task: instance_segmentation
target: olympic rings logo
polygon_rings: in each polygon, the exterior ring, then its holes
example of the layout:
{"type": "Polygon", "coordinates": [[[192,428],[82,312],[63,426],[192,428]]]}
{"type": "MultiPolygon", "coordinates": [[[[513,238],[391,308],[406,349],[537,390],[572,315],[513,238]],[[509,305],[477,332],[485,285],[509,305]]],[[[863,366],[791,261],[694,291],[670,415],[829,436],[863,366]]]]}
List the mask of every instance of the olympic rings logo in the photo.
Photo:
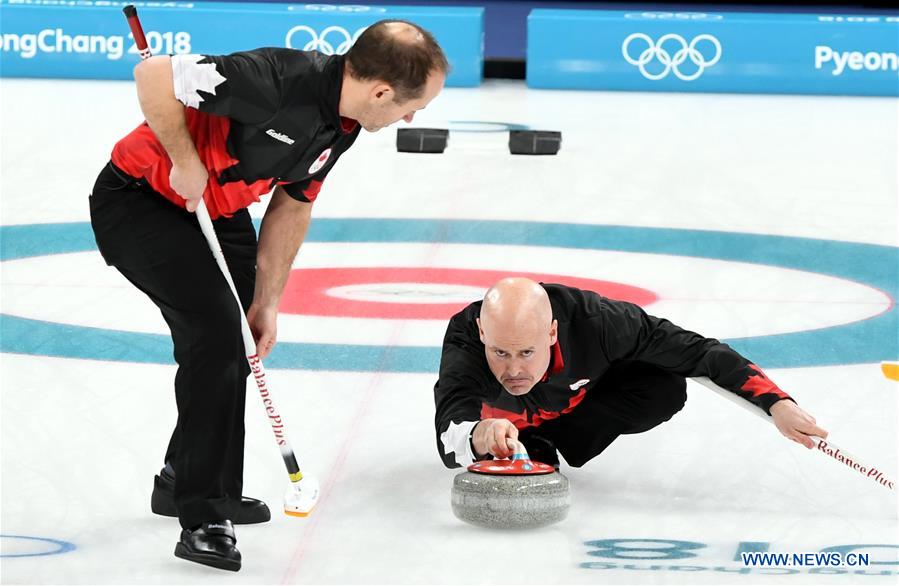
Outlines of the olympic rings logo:
{"type": "Polygon", "coordinates": [[[628,63],[638,67],[642,75],[649,80],[660,80],[672,72],[680,79],[684,81],[691,81],[696,79],[709,67],[713,66],[720,60],[722,53],[721,45],[717,38],[709,34],[701,34],[697,36],[688,44],[684,38],[676,34],[665,34],[655,43],[651,37],[643,33],[634,33],[625,38],[622,44],[622,55],[628,63]],[[631,43],[636,40],[641,40],[647,42],[647,47],[635,58],[630,54],[631,43]],[[703,41],[711,42],[715,53],[708,60],[696,46],[703,41]],[[686,74],[680,70],[680,66],[688,59],[697,67],[695,72],[686,74]],[[645,66],[657,59],[664,69],[657,73],[651,73],[645,66]],[[681,47],[672,54],[667,51],[664,46],[666,42],[675,42],[681,47]]]}
{"type": "Polygon", "coordinates": [[[314,29],[306,25],[298,25],[290,29],[286,34],[285,43],[286,48],[299,48],[307,51],[316,50],[326,55],[343,54],[347,52],[367,27],[360,28],[352,36],[345,28],[338,26],[330,26],[324,29],[320,34],[314,29]]]}

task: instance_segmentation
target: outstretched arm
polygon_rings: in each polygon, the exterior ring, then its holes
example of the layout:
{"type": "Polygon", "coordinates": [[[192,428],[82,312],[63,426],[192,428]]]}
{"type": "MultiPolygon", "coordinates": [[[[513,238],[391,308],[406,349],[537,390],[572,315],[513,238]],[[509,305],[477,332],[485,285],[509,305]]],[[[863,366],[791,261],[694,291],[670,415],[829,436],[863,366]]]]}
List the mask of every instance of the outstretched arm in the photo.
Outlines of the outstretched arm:
{"type": "Polygon", "coordinates": [[[686,377],[707,377],[722,389],[760,408],[770,415],[779,431],[786,437],[809,448],[814,445],[809,436],[813,435],[825,438],[828,433],[817,425],[814,418],[803,410],[757,366],[727,345],[718,341],[681,328],[666,320],[649,315],[633,304],[611,301],[607,305],[601,344],[608,356],[614,359],[641,360],[686,377]]]}
{"type": "Polygon", "coordinates": [[[489,438],[498,438],[499,428],[491,429],[489,422],[501,422],[506,420],[494,419],[480,420],[483,402],[493,399],[494,391],[489,390],[492,377],[487,368],[482,346],[478,346],[478,338],[469,314],[470,307],[452,318],[449,323],[443,345],[438,382],[434,386],[435,408],[435,427],[438,451],[445,465],[450,468],[466,466],[490,453],[489,438]]]}

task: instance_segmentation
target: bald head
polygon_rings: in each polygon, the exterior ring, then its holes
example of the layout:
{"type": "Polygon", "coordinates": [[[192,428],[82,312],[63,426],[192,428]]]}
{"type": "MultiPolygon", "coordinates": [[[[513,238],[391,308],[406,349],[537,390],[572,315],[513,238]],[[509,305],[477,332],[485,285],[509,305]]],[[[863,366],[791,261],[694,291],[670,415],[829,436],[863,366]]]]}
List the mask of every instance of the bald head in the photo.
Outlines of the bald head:
{"type": "Polygon", "coordinates": [[[529,278],[504,278],[490,288],[485,295],[480,314],[482,326],[486,329],[498,328],[531,329],[543,326],[548,327],[553,317],[549,299],[543,287],[529,278]]]}
{"type": "Polygon", "coordinates": [[[487,361],[492,372],[507,391],[514,395],[526,394],[538,382],[548,368],[551,346],[556,342],[557,324],[552,317],[552,308],[546,291],[536,282],[523,278],[506,278],[497,283],[487,291],[483,301],[478,323],[481,340],[484,344],[487,361]]]}

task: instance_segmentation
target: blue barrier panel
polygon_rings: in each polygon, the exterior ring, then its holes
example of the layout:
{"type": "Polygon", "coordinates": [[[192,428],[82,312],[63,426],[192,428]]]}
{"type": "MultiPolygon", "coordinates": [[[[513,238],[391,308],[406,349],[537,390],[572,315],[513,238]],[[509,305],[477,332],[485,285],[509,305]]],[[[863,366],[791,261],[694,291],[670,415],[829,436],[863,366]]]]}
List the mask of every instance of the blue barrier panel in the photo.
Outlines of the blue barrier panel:
{"type": "MultiPolygon", "coordinates": [[[[151,51],[156,54],[173,53],[223,54],[264,46],[284,46],[299,49],[315,49],[328,54],[345,52],[366,27],[383,18],[398,18],[412,21],[432,32],[445,52],[452,68],[446,85],[467,87],[479,85],[483,76],[483,8],[433,7],[407,7],[303,5],[211,2],[161,2],[132,2],[138,8],[151,51]]],[[[0,76],[11,77],[109,79],[131,79],[138,56],[121,8],[130,2],[103,0],[0,0],[0,35],[3,49],[0,53],[0,76]]]]}
{"type": "Polygon", "coordinates": [[[527,85],[538,88],[653,91],[813,94],[899,96],[899,16],[829,16],[805,14],[692,13],[560,10],[533,10],[528,18],[527,85]]]}

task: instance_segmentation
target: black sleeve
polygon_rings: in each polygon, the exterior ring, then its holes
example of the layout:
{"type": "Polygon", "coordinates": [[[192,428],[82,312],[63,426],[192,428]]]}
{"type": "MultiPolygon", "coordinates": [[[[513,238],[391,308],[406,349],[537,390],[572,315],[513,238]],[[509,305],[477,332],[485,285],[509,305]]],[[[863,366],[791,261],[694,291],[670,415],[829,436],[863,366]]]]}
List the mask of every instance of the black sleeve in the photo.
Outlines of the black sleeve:
{"type": "Polygon", "coordinates": [[[470,332],[465,331],[466,322],[464,312],[455,316],[449,323],[443,345],[438,381],[435,385],[434,390],[436,409],[435,422],[438,452],[447,468],[455,468],[471,463],[475,457],[469,440],[472,428],[480,421],[481,405],[490,399],[490,382],[482,347],[473,340],[470,332]]]}
{"type": "Polygon", "coordinates": [[[185,105],[208,113],[228,117],[247,125],[259,125],[270,119],[277,112],[281,99],[281,74],[280,53],[269,49],[259,49],[251,51],[240,52],[222,56],[209,56],[194,54],[171,56],[175,97],[185,105]]]}
{"type": "Polygon", "coordinates": [[[718,341],[681,328],[667,320],[649,315],[637,306],[629,303],[607,300],[605,310],[601,313],[600,345],[610,360],[634,360],[648,363],[685,377],[705,376],[724,388],[770,413],[770,407],[780,399],[792,399],[774,384],[759,368],[727,345],[718,341]]]}

